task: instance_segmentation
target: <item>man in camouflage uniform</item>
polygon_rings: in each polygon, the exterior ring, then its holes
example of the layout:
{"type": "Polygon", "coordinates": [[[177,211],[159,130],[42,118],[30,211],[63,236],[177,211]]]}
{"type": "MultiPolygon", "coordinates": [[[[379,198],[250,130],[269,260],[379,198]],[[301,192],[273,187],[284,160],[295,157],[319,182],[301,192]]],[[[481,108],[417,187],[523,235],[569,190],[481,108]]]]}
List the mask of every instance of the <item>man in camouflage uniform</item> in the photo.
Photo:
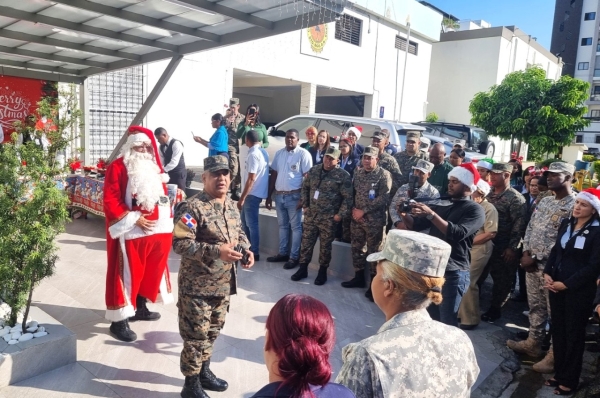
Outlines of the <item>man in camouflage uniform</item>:
{"type": "Polygon", "coordinates": [[[239,113],[239,98],[230,98],[229,106],[230,106],[226,113],[226,124],[228,135],[228,145],[229,165],[232,195],[231,196],[233,200],[238,200],[239,198],[237,191],[241,184],[239,158],[239,141],[236,134],[239,125],[245,122],[245,115],[239,113]]]}
{"type": "MultiPolygon", "coordinates": [[[[415,192],[412,192],[413,184],[412,182],[403,185],[398,189],[391,202],[389,209],[391,219],[394,226],[401,221],[401,217],[399,207],[403,202],[407,202],[411,197],[416,198],[427,198],[438,199],[440,196],[436,188],[427,182],[427,179],[430,173],[433,168],[433,164],[424,160],[418,160],[415,166],[412,167],[417,188],[415,192]]],[[[438,201],[429,201],[428,204],[436,204],[438,201]]],[[[420,232],[428,233],[428,229],[420,232]]]]}
{"type": "Polygon", "coordinates": [[[323,163],[312,167],[304,179],[301,194],[304,218],[302,239],[300,256],[299,260],[300,268],[291,278],[294,282],[308,277],[307,268],[312,258],[314,246],[318,237],[320,241],[319,268],[318,276],[315,280],[315,285],[323,285],[327,280],[327,270],[331,259],[332,243],[335,237],[336,224],[348,215],[352,207],[352,181],[349,173],[337,166],[341,152],[337,148],[329,147],[323,159],[323,163]]]}
{"type": "MultiPolygon", "coordinates": [[[[548,291],[544,287],[545,283],[543,272],[551,250],[556,241],[558,229],[563,219],[570,218],[576,198],[571,189],[571,181],[575,171],[574,166],[563,162],[555,162],[550,165],[549,170],[544,173],[547,178],[549,189],[555,192],[555,196],[549,196],[543,199],[537,206],[527,227],[523,243],[523,255],[521,259],[521,265],[527,272],[526,277],[527,295],[529,307],[529,334],[526,340],[518,342],[511,340],[507,342],[508,347],[517,352],[527,354],[533,357],[538,357],[542,354],[541,347],[545,332],[545,325],[550,312],[550,308],[548,300],[548,291]]],[[[544,373],[553,373],[554,358],[552,348],[543,360],[533,365],[534,370],[544,373]]]]}
{"type": "Polygon", "coordinates": [[[510,186],[510,179],[512,167],[509,163],[496,163],[492,166],[491,175],[492,189],[486,198],[496,209],[498,213],[498,232],[493,240],[494,248],[488,263],[478,282],[481,286],[490,273],[493,280],[492,298],[490,308],[481,317],[482,321],[493,322],[501,317],[501,308],[508,299],[515,278],[520,256],[520,243],[525,229],[526,211],[526,200],[520,193],[510,186]]]}
{"type": "MultiPolygon", "coordinates": [[[[366,257],[370,254],[380,250],[383,241],[384,230],[387,219],[387,210],[392,182],[391,173],[378,166],[379,156],[378,149],[374,147],[366,147],[361,161],[363,167],[355,171],[353,183],[354,197],[354,206],[352,211],[351,234],[351,247],[355,277],[349,281],[341,283],[344,288],[364,287],[366,286],[364,270],[367,262],[366,257]],[[365,243],[368,251],[364,252],[365,243]]],[[[376,272],[376,264],[371,263],[370,273],[372,278],[376,272]]],[[[369,288],[364,296],[372,300],[371,288],[369,288]]]]}
{"type": "Polygon", "coordinates": [[[399,184],[401,186],[408,183],[409,177],[412,172],[412,167],[415,166],[420,159],[427,160],[426,153],[419,150],[421,142],[420,137],[421,135],[419,131],[408,131],[406,134],[406,139],[405,150],[395,154],[394,157],[397,162],[402,174],[399,184]]]}
{"type": "Polygon", "coordinates": [[[390,193],[390,199],[401,185],[402,173],[394,157],[385,152],[385,148],[389,141],[389,132],[386,134],[386,129],[381,131],[377,131],[373,134],[372,141],[372,146],[377,148],[379,152],[378,159],[378,166],[382,168],[390,173],[392,178],[392,185],[390,193]]]}
{"type": "Polygon", "coordinates": [[[185,384],[181,395],[185,398],[208,398],[204,390],[225,391],[228,386],[227,382],[216,377],[209,369],[213,345],[223,326],[228,308],[230,294],[236,294],[236,264],[243,256],[234,248],[239,244],[248,256],[248,263],[242,266],[247,269],[253,265],[254,258],[247,238],[242,230],[240,216],[234,202],[226,197],[230,182],[229,173],[229,165],[226,157],[219,155],[205,158],[203,175],[204,191],[177,206],[174,220],[173,243],[173,250],[182,256],[178,279],[179,295],[177,304],[179,311],[179,330],[184,343],[180,361],[180,368],[185,378],[185,384]]]}

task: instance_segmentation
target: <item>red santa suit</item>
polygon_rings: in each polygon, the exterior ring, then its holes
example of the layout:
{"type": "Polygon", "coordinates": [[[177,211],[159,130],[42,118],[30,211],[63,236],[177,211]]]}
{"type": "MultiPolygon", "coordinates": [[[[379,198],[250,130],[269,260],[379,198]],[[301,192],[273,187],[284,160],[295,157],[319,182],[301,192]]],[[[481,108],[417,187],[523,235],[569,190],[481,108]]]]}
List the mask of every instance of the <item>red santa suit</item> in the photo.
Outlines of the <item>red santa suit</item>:
{"type": "Polygon", "coordinates": [[[173,216],[167,193],[166,181],[168,177],[161,164],[154,135],[150,130],[137,126],[130,127],[128,140],[120,157],[110,164],[106,172],[104,187],[104,210],[106,218],[107,248],[108,261],[105,298],[107,307],[106,318],[112,322],[122,321],[135,315],[136,297],[140,295],[154,302],[159,300],[166,304],[173,302],[167,262],[172,240],[173,216]],[[132,192],[132,186],[126,163],[122,154],[132,151],[132,146],[151,143],[154,150],[154,159],[162,178],[155,183],[162,184],[162,193],[153,209],[149,212],[137,203],[136,196],[132,192]],[[157,222],[150,232],[145,231],[135,224],[143,214],[146,219],[157,222]]]}

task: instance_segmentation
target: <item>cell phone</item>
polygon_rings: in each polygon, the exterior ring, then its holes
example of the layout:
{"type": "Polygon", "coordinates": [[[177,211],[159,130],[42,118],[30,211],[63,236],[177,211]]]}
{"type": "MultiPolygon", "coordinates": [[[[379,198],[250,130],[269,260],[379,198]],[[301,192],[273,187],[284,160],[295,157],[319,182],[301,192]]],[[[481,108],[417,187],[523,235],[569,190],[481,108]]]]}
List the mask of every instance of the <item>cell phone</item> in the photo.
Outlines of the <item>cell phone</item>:
{"type": "Polygon", "coordinates": [[[253,108],[250,108],[248,111],[248,115],[254,115],[256,112],[257,111],[253,108]]]}
{"type": "Polygon", "coordinates": [[[195,139],[195,136],[192,130],[191,132],[192,135],[195,139]]]}

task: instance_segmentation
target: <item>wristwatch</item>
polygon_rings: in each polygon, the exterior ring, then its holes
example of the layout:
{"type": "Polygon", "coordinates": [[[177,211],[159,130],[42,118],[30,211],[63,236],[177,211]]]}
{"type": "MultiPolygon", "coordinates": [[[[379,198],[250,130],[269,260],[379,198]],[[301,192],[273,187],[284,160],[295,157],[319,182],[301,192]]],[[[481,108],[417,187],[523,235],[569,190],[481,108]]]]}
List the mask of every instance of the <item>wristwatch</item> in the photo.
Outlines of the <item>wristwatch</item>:
{"type": "Polygon", "coordinates": [[[435,213],[433,212],[431,213],[429,213],[426,217],[427,220],[432,220],[434,217],[435,213]]]}

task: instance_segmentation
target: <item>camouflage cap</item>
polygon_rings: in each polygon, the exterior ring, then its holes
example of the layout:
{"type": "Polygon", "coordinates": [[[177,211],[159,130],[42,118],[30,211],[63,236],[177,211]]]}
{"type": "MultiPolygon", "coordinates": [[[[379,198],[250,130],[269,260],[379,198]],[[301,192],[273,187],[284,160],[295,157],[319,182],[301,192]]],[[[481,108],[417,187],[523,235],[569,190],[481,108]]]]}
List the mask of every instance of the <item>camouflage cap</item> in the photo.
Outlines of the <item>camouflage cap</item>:
{"type": "Polygon", "coordinates": [[[451,246],[447,243],[437,238],[422,233],[411,231],[393,229],[388,232],[384,248],[381,252],[371,254],[367,257],[367,261],[374,262],[383,260],[387,260],[408,270],[424,275],[432,277],[443,277],[451,251],[451,246]]]}
{"type": "Polygon", "coordinates": [[[366,156],[377,157],[379,156],[379,149],[376,147],[368,146],[367,148],[366,146],[362,155],[363,156],[368,155],[366,156]]]}
{"type": "Polygon", "coordinates": [[[568,163],[564,162],[552,162],[549,167],[548,170],[544,171],[544,176],[548,176],[548,173],[552,173],[567,174],[573,176],[575,172],[575,167],[572,165],[568,163]]]}
{"type": "Polygon", "coordinates": [[[230,98],[229,103],[230,106],[235,106],[239,105],[239,98],[230,98]]]}
{"type": "Polygon", "coordinates": [[[204,158],[204,172],[214,172],[225,169],[229,170],[229,166],[227,157],[220,155],[212,156],[204,158]]]}
{"type": "Polygon", "coordinates": [[[418,131],[408,131],[406,134],[406,140],[412,139],[419,140],[421,139],[421,133],[418,131]]]}
{"type": "Polygon", "coordinates": [[[375,131],[373,134],[372,139],[377,139],[382,140],[388,138],[387,134],[385,132],[381,131],[375,131]]]}
{"type": "Polygon", "coordinates": [[[420,159],[415,166],[411,168],[414,169],[419,170],[425,173],[431,173],[432,170],[434,166],[433,164],[427,161],[420,159]]]}
{"type": "Polygon", "coordinates": [[[456,146],[461,146],[459,147],[464,148],[466,144],[466,141],[462,139],[454,139],[453,141],[453,145],[456,146]]]}
{"type": "Polygon", "coordinates": [[[512,172],[513,168],[512,164],[506,163],[497,163],[499,162],[492,164],[492,168],[490,171],[493,173],[495,173],[512,172]]]}
{"type": "Polygon", "coordinates": [[[329,156],[335,159],[339,159],[341,153],[339,149],[333,147],[329,147],[324,155],[329,156]]]}

